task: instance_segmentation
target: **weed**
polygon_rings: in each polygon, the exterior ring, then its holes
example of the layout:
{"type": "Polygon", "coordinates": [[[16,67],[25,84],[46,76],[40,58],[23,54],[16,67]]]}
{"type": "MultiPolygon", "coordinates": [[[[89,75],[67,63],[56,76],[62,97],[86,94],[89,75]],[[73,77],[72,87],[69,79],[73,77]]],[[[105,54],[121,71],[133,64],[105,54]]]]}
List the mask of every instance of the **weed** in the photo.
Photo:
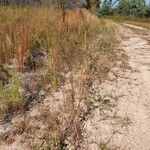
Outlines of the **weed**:
{"type": "Polygon", "coordinates": [[[11,76],[10,83],[6,86],[3,85],[1,81],[0,86],[0,102],[4,108],[2,109],[9,113],[11,113],[16,110],[21,109],[23,109],[24,103],[24,98],[23,94],[21,90],[21,80],[18,73],[15,71],[11,69],[10,68],[9,72],[11,76]]]}

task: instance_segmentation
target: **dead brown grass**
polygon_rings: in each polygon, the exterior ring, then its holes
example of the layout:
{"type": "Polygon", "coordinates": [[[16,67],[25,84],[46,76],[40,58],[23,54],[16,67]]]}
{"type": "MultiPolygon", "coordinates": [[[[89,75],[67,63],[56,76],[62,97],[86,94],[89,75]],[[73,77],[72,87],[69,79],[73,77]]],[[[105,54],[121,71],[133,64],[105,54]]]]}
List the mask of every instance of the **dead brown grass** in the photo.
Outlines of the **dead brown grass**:
{"type": "Polygon", "coordinates": [[[32,127],[25,133],[29,132],[29,136],[28,139],[30,144],[30,148],[38,149],[39,147],[46,148],[42,145],[42,141],[52,149],[62,149],[66,148],[66,144],[67,142],[77,150],[82,142],[82,126],[86,118],[91,112],[91,106],[86,104],[86,98],[88,95],[88,89],[92,87],[92,83],[97,80],[101,82],[107,75],[115,60],[115,49],[116,43],[114,26],[112,22],[107,23],[103,20],[98,20],[98,18],[83,10],[79,10],[65,11],[65,17],[61,10],[57,10],[41,8],[20,8],[16,9],[8,8],[5,12],[5,8],[1,8],[1,14],[0,18],[2,26],[0,26],[1,33],[0,34],[0,40],[3,40],[0,44],[2,51],[0,55],[2,65],[8,63],[13,59],[17,59],[17,67],[16,69],[22,72],[24,68],[24,60],[30,55],[33,49],[39,48],[46,52],[48,59],[48,61],[46,65],[48,73],[44,77],[54,90],[62,90],[64,97],[62,100],[63,104],[61,107],[61,112],[57,112],[43,113],[40,120],[44,122],[48,133],[49,133],[44,140],[34,137],[36,139],[40,140],[41,144],[37,143],[32,139],[36,132],[38,135],[38,129],[32,127]],[[60,86],[62,73],[64,80],[64,87],[60,86]],[[55,138],[50,139],[53,135],[55,138]],[[89,83],[85,83],[86,80],[89,83]]]}

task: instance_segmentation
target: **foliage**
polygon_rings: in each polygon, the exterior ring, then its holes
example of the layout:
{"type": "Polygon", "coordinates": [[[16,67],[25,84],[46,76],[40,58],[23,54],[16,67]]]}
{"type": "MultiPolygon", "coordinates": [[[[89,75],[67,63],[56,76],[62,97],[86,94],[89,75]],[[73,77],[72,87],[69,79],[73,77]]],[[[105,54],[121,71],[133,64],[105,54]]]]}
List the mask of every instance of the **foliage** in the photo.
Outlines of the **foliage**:
{"type": "Polygon", "coordinates": [[[100,8],[99,13],[100,17],[102,15],[111,15],[115,14],[124,16],[139,17],[150,17],[150,7],[147,6],[145,0],[118,0],[114,1],[110,0],[104,0],[101,6],[101,10],[100,8]]]}
{"type": "Polygon", "coordinates": [[[103,15],[112,15],[113,13],[112,4],[111,0],[104,0],[104,3],[103,1],[102,6],[100,10],[100,14],[103,15]]]}
{"type": "Polygon", "coordinates": [[[117,14],[126,15],[128,15],[138,17],[143,17],[145,14],[145,10],[146,6],[145,4],[145,0],[119,0],[116,10],[117,14]]]}
{"type": "Polygon", "coordinates": [[[9,69],[9,74],[10,72],[11,78],[10,83],[6,86],[7,85],[3,86],[1,82],[0,85],[0,102],[4,108],[3,109],[8,112],[11,112],[18,109],[23,109],[24,102],[24,98],[23,94],[21,90],[21,80],[18,73],[12,69],[9,69]]]}
{"type": "Polygon", "coordinates": [[[145,17],[150,17],[150,7],[145,7],[145,11],[144,9],[145,13],[145,17]]]}

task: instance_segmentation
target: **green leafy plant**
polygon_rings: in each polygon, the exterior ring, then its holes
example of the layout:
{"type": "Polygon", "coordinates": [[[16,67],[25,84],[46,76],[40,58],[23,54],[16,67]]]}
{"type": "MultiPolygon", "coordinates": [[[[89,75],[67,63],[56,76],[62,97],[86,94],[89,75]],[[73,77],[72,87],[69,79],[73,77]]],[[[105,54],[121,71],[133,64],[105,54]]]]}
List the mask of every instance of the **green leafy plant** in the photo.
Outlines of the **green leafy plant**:
{"type": "Polygon", "coordinates": [[[21,91],[21,80],[18,73],[17,72],[13,70],[9,70],[10,75],[11,73],[12,78],[10,79],[10,83],[7,85],[3,86],[1,82],[0,83],[0,103],[2,103],[2,104],[4,108],[3,108],[6,112],[10,112],[17,109],[17,110],[19,109],[23,109],[24,103],[24,97],[21,91]]]}

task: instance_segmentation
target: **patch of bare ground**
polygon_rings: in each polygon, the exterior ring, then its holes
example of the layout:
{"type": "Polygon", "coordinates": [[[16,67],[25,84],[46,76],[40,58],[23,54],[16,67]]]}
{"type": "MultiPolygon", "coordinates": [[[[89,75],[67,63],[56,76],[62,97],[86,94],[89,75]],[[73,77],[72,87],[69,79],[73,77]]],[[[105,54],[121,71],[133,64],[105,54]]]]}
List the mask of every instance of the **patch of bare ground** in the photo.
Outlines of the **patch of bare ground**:
{"type": "Polygon", "coordinates": [[[150,30],[146,28],[138,26],[137,26],[130,24],[123,24],[130,29],[135,33],[136,33],[142,37],[144,39],[150,43],[150,30]]]}
{"type": "Polygon", "coordinates": [[[137,150],[150,150],[150,145],[149,141],[150,137],[150,84],[150,78],[149,65],[145,65],[150,63],[150,45],[147,39],[149,39],[150,37],[149,31],[146,29],[138,27],[131,25],[126,24],[119,27],[120,39],[120,49],[125,52],[125,56],[127,55],[129,66],[123,70],[120,66],[112,68],[112,70],[116,75],[110,73],[110,78],[114,78],[116,80],[111,80],[105,81],[102,85],[98,87],[96,85],[95,89],[99,91],[100,98],[93,98],[94,103],[96,106],[104,100],[105,106],[103,110],[99,107],[93,112],[91,117],[87,121],[84,126],[85,130],[84,138],[85,137],[83,149],[88,150],[101,150],[105,149],[109,150],[118,150],[122,149],[126,150],[130,149],[137,150]]]}

